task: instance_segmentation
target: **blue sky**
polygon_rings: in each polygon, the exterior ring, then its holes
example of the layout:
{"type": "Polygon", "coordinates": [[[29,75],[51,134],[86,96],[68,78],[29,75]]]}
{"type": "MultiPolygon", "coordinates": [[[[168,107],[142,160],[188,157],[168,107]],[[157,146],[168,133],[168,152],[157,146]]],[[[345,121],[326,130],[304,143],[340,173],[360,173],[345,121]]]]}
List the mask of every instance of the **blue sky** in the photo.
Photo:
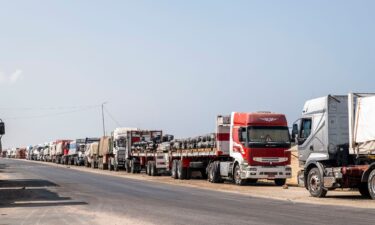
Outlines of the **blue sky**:
{"type": "MultiPolygon", "coordinates": [[[[299,117],[305,100],[329,94],[345,94],[350,91],[365,92],[374,92],[375,73],[375,1],[147,1],[18,1],[0,1],[0,116],[7,124],[7,134],[3,137],[4,146],[18,146],[41,143],[59,138],[76,138],[102,135],[100,107],[79,112],[49,117],[33,118],[37,116],[69,111],[72,106],[97,105],[108,100],[107,109],[121,125],[163,130],[181,137],[208,133],[214,130],[215,116],[233,111],[273,111],[287,114],[289,124],[299,117]],[[65,107],[65,110],[47,110],[46,107],[65,107]]],[[[118,126],[107,115],[107,132],[118,126]]]]}

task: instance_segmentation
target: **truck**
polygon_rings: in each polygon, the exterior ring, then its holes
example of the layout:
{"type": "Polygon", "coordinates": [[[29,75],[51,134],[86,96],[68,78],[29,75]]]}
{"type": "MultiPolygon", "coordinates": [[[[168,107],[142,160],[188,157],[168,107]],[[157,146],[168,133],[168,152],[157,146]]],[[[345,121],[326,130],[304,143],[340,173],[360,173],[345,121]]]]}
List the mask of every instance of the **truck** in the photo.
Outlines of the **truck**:
{"type": "Polygon", "coordinates": [[[68,165],[73,165],[80,166],[84,165],[84,160],[85,146],[93,142],[96,142],[100,140],[97,138],[85,138],[83,139],[77,139],[74,141],[70,142],[69,146],[69,150],[67,156],[67,161],[68,165]]]}
{"type": "Polygon", "coordinates": [[[125,146],[125,170],[129,173],[139,173],[144,170],[148,175],[153,176],[169,173],[169,154],[167,150],[160,148],[163,140],[166,144],[174,138],[170,135],[163,136],[161,130],[145,130],[137,129],[135,130],[130,130],[126,132],[125,146]]]}
{"type": "Polygon", "coordinates": [[[28,160],[32,160],[32,151],[33,147],[34,146],[30,145],[26,147],[26,159],[28,160]]]}
{"type": "Polygon", "coordinates": [[[5,124],[0,118],[0,152],[1,154],[3,150],[2,147],[2,137],[5,133],[5,124]]]}
{"type": "Polygon", "coordinates": [[[139,130],[138,128],[122,127],[118,128],[115,128],[113,132],[111,134],[113,146],[112,147],[112,154],[109,155],[109,164],[108,168],[111,170],[114,169],[112,170],[118,171],[120,168],[125,169],[125,165],[126,159],[125,154],[126,142],[127,136],[129,131],[135,131],[139,130]]]}
{"type": "Polygon", "coordinates": [[[87,167],[97,168],[97,165],[94,159],[95,155],[98,155],[99,147],[99,142],[93,142],[89,144],[88,143],[85,147],[84,160],[84,166],[87,167]]]}
{"type": "Polygon", "coordinates": [[[25,159],[26,157],[26,148],[17,148],[16,151],[16,157],[14,158],[21,159],[25,159]]]}
{"type": "Polygon", "coordinates": [[[54,154],[52,161],[58,164],[67,164],[67,159],[65,156],[68,154],[69,150],[69,145],[71,141],[72,140],[56,140],[55,143],[55,147],[54,151],[55,155],[54,154]]]}
{"type": "Polygon", "coordinates": [[[207,177],[208,181],[214,183],[219,183],[226,180],[231,181],[238,185],[242,185],[246,183],[254,183],[261,179],[273,180],[277,186],[286,184],[286,179],[291,177],[291,154],[288,150],[291,145],[289,129],[285,115],[276,113],[266,112],[243,113],[239,112],[233,112],[229,115],[224,116],[220,115],[216,117],[216,132],[209,135],[179,140],[172,142],[172,149],[169,153],[169,168],[174,179],[190,179],[192,171],[200,171],[203,177],[207,177]]]}
{"type": "Polygon", "coordinates": [[[50,154],[50,144],[52,143],[45,143],[43,147],[43,154],[42,161],[49,162],[50,160],[51,155],[50,154]]]}
{"type": "Polygon", "coordinates": [[[298,174],[298,181],[300,185],[305,187],[313,197],[325,197],[328,191],[338,188],[358,188],[361,196],[375,198],[375,94],[367,93],[350,93],[346,95],[330,95],[306,101],[304,105],[301,118],[296,121],[293,125],[292,136],[295,141],[298,148],[299,163],[302,168],[298,174]]]}
{"type": "Polygon", "coordinates": [[[109,136],[104,136],[102,137],[101,137],[98,143],[97,151],[93,151],[92,154],[92,167],[95,168],[103,169],[107,169],[109,165],[109,160],[112,153],[112,138],[109,136]]]}

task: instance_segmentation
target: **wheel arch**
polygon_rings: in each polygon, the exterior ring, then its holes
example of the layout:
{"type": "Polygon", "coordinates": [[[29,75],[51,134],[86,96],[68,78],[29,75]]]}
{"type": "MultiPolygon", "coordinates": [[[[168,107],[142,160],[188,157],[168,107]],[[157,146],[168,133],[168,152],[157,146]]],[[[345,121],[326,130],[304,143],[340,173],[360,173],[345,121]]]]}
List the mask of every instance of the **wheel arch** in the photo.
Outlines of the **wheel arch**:
{"type": "Polygon", "coordinates": [[[361,182],[368,182],[368,179],[370,174],[375,168],[375,163],[374,161],[362,175],[361,182]]]}
{"type": "Polygon", "coordinates": [[[324,177],[324,167],[322,163],[320,162],[315,161],[311,161],[307,164],[306,165],[304,171],[304,184],[306,189],[308,189],[308,185],[307,178],[308,180],[308,175],[311,169],[316,168],[318,168],[321,175],[322,174],[324,177]]]}
{"type": "Polygon", "coordinates": [[[233,162],[233,167],[231,169],[232,175],[234,178],[235,170],[236,166],[240,164],[240,162],[236,160],[233,162]]]}

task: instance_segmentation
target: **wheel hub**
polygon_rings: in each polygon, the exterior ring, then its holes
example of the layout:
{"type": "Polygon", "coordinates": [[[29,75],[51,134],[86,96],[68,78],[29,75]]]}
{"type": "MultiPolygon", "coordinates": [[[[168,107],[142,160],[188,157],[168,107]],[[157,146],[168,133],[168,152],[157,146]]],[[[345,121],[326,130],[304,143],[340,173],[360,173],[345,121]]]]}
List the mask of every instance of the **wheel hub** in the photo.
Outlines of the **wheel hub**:
{"type": "Polygon", "coordinates": [[[312,191],[317,191],[319,189],[320,185],[320,180],[319,176],[315,174],[316,175],[311,176],[310,182],[310,186],[312,191]]]}

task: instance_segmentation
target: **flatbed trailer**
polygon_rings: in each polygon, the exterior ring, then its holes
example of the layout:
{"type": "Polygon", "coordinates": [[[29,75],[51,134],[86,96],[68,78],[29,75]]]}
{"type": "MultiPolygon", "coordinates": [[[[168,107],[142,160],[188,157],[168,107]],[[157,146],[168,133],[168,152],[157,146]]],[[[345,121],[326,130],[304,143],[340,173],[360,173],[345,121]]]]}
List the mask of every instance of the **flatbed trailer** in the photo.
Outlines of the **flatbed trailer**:
{"type": "Polygon", "coordinates": [[[164,138],[166,142],[164,144],[169,144],[170,139],[174,137],[170,135],[166,135],[163,139],[162,131],[160,130],[132,130],[127,132],[126,139],[125,158],[126,156],[125,168],[128,173],[139,173],[143,170],[149,175],[154,176],[164,174],[169,172],[169,158],[168,149],[164,150],[161,149],[162,144],[164,138]]]}

